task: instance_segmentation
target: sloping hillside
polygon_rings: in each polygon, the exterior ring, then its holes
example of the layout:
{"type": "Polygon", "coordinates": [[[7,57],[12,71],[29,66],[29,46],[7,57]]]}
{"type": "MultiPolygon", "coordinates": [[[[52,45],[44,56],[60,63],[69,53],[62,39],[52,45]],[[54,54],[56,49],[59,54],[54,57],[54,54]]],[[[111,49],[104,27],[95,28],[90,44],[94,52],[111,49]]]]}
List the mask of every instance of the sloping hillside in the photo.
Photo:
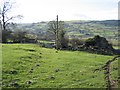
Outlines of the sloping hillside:
{"type": "MultiPolygon", "coordinates": [[[[102,55],[92,54],[86,52],[72,51],[56,51],[55,49],[51,49],[43,48],[37,45],[31,44],[3,44],[2,47],[3,52],[2,71],[3,78],[2,87],[6,88],[11,87],[9,88],[15,87],[20,88],[18,87],[25,88],[72,88],[105,88],[106,86],[104,79],[104,73],[105,72],[101,71],[94,72],[95,69],[100,68],[109,60],[114,57],[112,56],[106,56],[102,55]]],[[[112,79],[116,80],[117,78],[118,71],[117,70],[117,62],[115,62],[112,67],[113,68],[112,73],[112,79]]]]}

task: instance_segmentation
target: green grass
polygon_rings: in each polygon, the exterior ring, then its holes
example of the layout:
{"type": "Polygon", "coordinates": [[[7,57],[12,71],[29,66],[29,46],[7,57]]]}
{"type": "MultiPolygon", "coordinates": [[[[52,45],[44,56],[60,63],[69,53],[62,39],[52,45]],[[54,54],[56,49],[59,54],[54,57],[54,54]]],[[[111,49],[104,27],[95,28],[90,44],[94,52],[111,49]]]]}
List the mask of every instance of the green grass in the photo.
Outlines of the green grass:
{"type": "Polygon", "coordinates": [[[54,44],[55,42],[54,41],[50,41],[42,40],[38,40],[38,42],[46,44],[54,44]]]}
{"type": "MultiPolygon", "coordinates": [[[[106,56],[102,55],[92,54],[86,52],[74,51],[56,51],[55,49],[51,49],[43,48],[37,45],[33,44],[4,44],[2,45],[3,55],[2,73],[3,75],[3,87],[20,87],[39,88],[104,88],[105,86],[104,76],[104,72],[102,71],[98,71],[94,73],[93,72],[94,70],[103,66],[109,59],[113,58],[113,56],[106,56]]],[[[112,76],[116,78],[117,72],[113,72],[114,75],[112,76]]]]}

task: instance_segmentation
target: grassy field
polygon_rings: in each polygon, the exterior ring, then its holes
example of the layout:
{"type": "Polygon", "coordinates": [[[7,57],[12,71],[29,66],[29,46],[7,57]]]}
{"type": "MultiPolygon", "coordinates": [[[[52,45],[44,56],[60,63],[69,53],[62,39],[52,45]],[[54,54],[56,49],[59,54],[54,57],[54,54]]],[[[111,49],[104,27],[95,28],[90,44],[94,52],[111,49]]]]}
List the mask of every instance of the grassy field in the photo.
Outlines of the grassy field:
{"type": "MultiPolygon", "coordinates": [[[[94,70],[103,66],[108,60],[113,58],[113,56],[106,56],[102,55],[92,54],[86,52],[74,51],[56,51],[55,49],[51,49],[43,48],[37,45],[33,44],[2,44],[3,56],[2,67],[3,83],[3,87],[21,87],[26,88],[24,87],[33,88],[104,88],[106,85],[104,79],[104,71],[100,71],[94,72],[94,70]]],[[[117,70],[114,70],[114,67],[113,70],[112,75],[113,79],[117,79],[117,70]]],[[[117,62],[115,62],[113,66],[115,67],[117,66],[117,62]]]]}

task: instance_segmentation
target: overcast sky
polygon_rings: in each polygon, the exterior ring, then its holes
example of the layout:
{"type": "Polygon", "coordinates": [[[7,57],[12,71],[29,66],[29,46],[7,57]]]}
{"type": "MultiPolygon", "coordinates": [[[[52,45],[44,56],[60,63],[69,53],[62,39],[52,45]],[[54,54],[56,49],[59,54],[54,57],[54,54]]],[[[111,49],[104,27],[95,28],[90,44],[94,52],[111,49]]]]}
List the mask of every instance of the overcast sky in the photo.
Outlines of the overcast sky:
{"type": "Polygon", "coordinates": [[[34,22],[47,21],[54,20],[56,17],[56,15],[59,15],[59,19],[62,20],[100,20],[117,19],[118,17],[118,1],[120,0],[15,0],[16,4],[14,9],[12,10],[12,14],[10,15],[15,14],[13,15],[20,14],[24,16],[25,17],[21,20],[18,21],[20,22],[29,23],[34,22]]]}

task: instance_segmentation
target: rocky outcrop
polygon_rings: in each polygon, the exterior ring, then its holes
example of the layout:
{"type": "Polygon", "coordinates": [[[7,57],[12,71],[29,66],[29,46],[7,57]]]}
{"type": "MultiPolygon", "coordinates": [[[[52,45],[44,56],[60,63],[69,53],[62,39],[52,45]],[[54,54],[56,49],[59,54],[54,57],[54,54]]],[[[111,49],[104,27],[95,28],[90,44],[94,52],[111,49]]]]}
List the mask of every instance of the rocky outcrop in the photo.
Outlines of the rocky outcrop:
{"type": "Polygon", "coordinates": [[[107,40],[105,39],[107,38],[102,37],[98,35],[93,38],[90,38],[86,40],[84,45],[83,46],[84,49],[91,52],[102,54],[113,55],[114,53],[114,49],[111,44],[109,44],[107,40]]]}

